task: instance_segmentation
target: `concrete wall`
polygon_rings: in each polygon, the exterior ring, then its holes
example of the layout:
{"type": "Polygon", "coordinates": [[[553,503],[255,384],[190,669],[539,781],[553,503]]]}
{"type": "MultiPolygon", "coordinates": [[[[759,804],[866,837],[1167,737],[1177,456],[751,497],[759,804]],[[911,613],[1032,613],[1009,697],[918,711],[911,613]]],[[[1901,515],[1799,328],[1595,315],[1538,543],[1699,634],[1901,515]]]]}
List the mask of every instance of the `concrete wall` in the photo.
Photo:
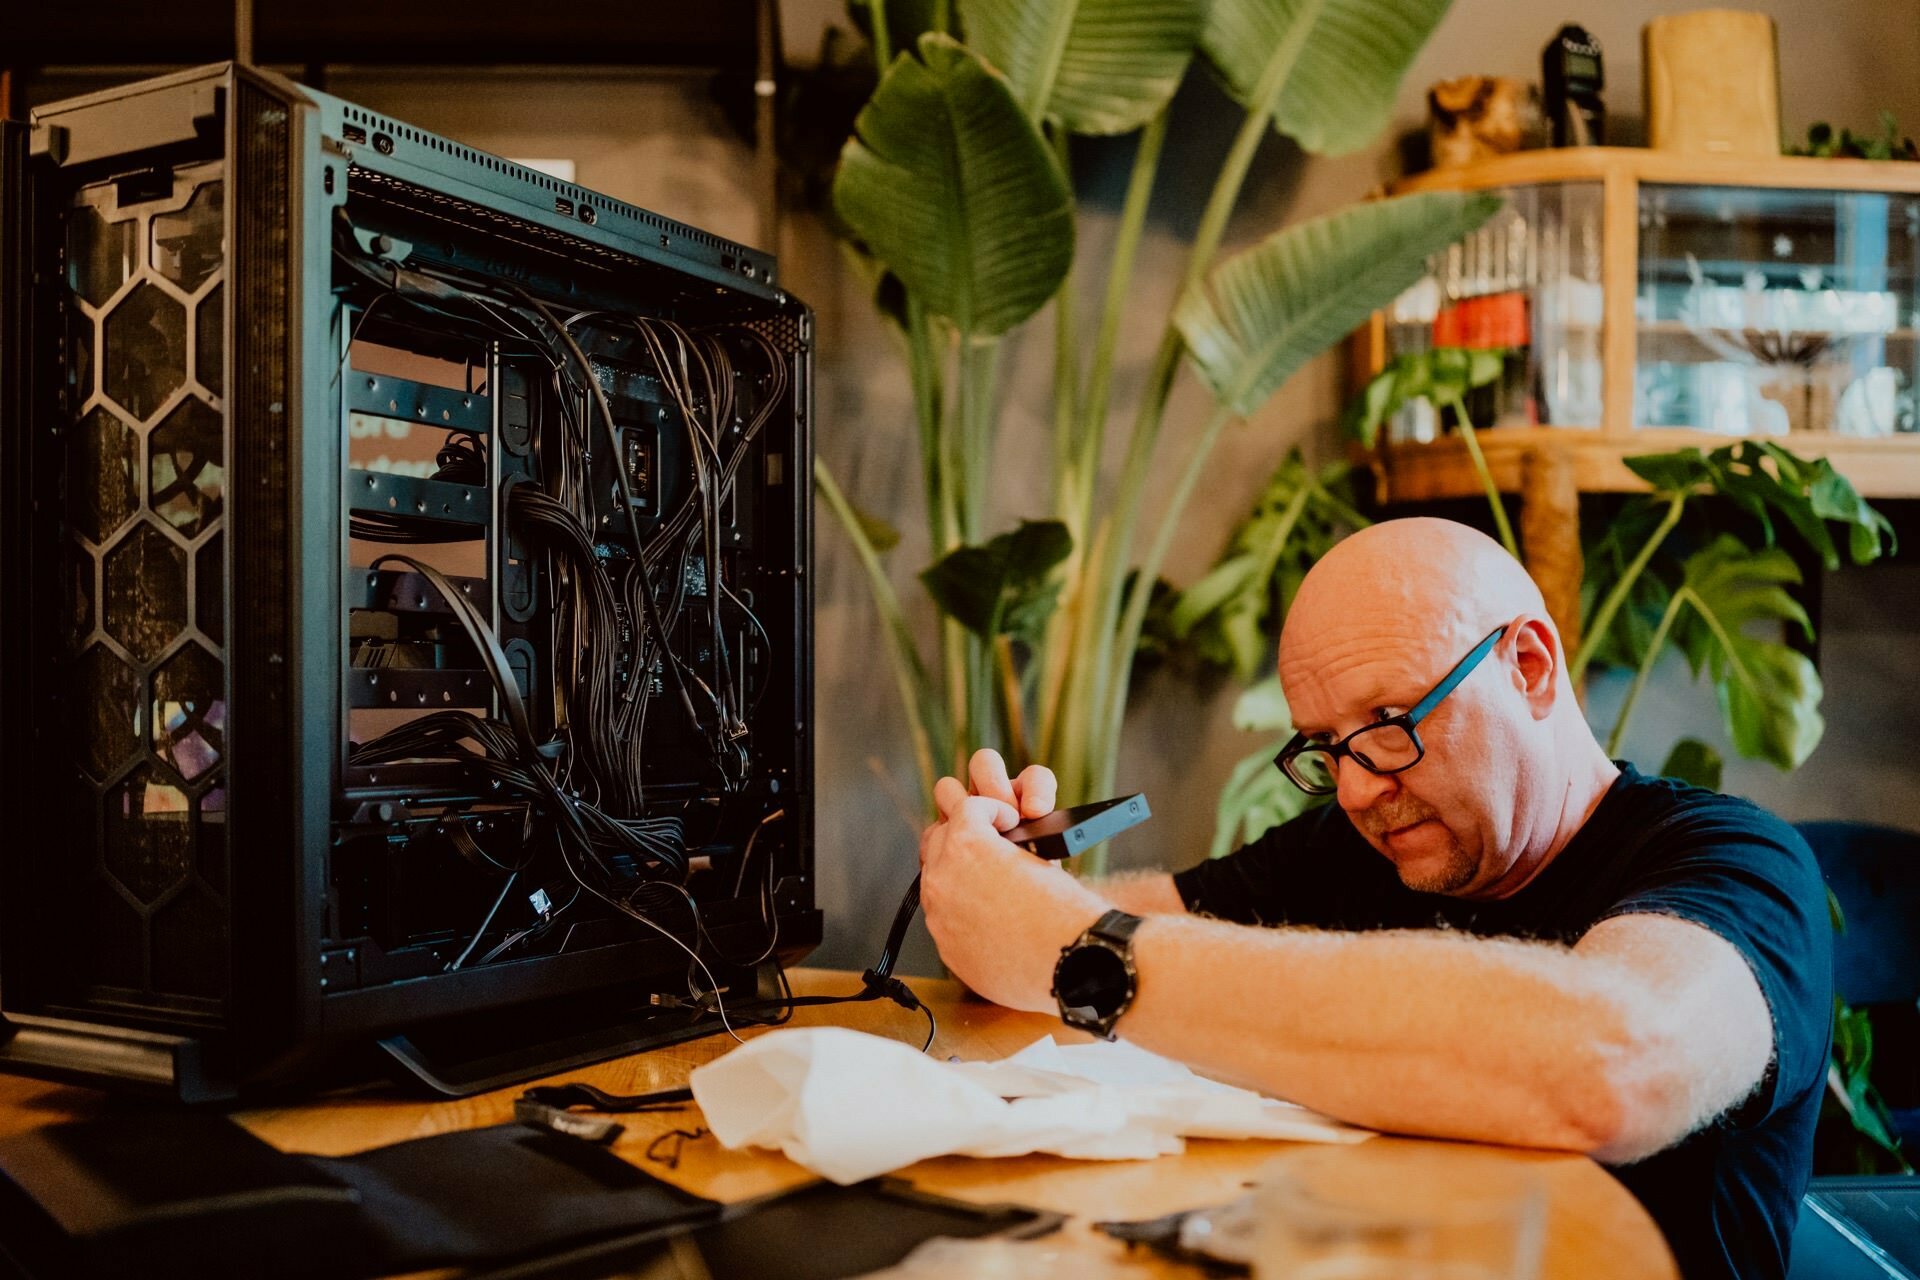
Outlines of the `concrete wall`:
{"type": "MultiPolygon", "coordinates": [[[[749,152],[712,107],[702,80],[653,76],[338,75],[328,87],[350,99],[507,156],[575,159],[581,183],[738,239],[755,235],[749,152]]],[[[904,729],[860,570],[831,521],[823,518],[818,551],[819,898],[829,923],[819,962],[858,967],[871,961],[913,867],[918,801],[904,729]]],[[[1912,624],[1920,593],[1911,569],[1839,577],[1830,588],[1825,660],[1829,738],[1807,767],[1789,779],[1743,763],[1730,768],[1728,785],[1793,817],[1866,816],[1920,827],[1910,754],[1915,717],[1912,624]]],[[[819,311],[819,447],[857,503],[894,521],[908,536],[889,558],[898,590],[929,635],[932,615],[913,576],[928,559],[905,371],[824,228],[812,218],[789,218],[779,247],[784,280],[819,311]]],[[[1883,106],[1920,131],[1920,1],[1803,0],[1756,5],[1779,22],[1784,126],[1796,135],[1815,117],[1867,127],[1883,106]]],[[[1119,783],[1149,793],[1157,820],[1117,843],[1119,865],[1183,866],[1205,851],[1217,791],[1235,760],[1259,743],[1228,724],[1233,688],[1199,688],[1169,675],[1149,682],[1130,712],[1119,783]]],[[[1408,78],[1397,107],[1395,133],[1420,127],[1430,81],[1471,72],[1537,77],[1539,50],[1566,15],[1586,21],[1606,47],[1609,110],[1625,137],[1636,134],[1640,95],[1638,29],[1647,18],[1691,6],[1621,0],[1588,13],[1548,13],[1513,0],[1458,0],[1408,78]]],[[[1185,242],[1239,118],[1204,76],[1195,76],[1178,99],[1119,359],[1114,405],[1128,410],[1171,300],[1185,242]]],[[[1323,457],[1335,447],[1330,425],[1345,394],[1341,360],[1329,354],[1299,373],[1253,421],[1232,429],[1174,547],[1167,574],[1183,584],[1203,570],[1288,447],[1323,457]]],[[[1398,171],[1392,136],[1349,158],[1312,158],[1277,136],[1262,147],[1228,236],[1229,248],[1359,199],[1398,171]]],[[[1043,325],[1008,345],[995,523],[1044,512],[1051,344],[1043,325]]],[[[1084,205],[1079,259],[1090,299],[1102,273],[1131,150],[1123,140],[1080,145],[1074,175],[1084,205]]],[[[1651,768],[1680,734],[1718,735],[1711,691],[1687,687],[1683,670],[1664,672],[1627,745],[1651,768]]],[[[788,0],[785,25],[789,56],[804,58],[841,7],[832,0],[788,0]]],[[[1206,413],[1206,398],[1184,377],[1171,405],[1162,459],[1174,459],[1206,413]]],[[[936,961],[922,933],[909,948],[903,968],[926,973],[936,961]]],[[[1618,681],[1594,687],[1596,716],[1619,698],[1618,681]]],[[[1167,464],[1146,512],[1154,520],[1175,467],[1167,464]]]]}

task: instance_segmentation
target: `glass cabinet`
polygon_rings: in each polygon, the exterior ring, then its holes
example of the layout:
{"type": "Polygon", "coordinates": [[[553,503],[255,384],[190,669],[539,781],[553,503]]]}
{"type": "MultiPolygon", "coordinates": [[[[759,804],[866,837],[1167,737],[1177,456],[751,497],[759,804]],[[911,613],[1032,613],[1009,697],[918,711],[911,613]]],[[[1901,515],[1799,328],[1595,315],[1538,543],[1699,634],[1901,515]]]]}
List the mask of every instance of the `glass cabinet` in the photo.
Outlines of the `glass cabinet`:
{"type": "MultiPolygon", "coordinates": [[[[1620,462],[1623,456],[1750,437],[1774,439],[1802,454],[1826,456],[1868,496],[1912,496],[1920,485],[1920,164],[1827,159],[1694,157],[1619,147],[1526,152],[1406,180],[1399,190],[1487,189],[1506,195],[1505,207],[1487,225],[1430,260],[1428,273],[1358,336],[1356,373],[1367,377],[1396,356],[1442,345],[1499,350],[1501,375],[1476,391],[1467,405],[1498,483],[1517,491],[1526,455],[1544,448],[1572,455],[1581,491],[1631,490],[1642,486],[1620,462]]],[[[1386,499],[1419,499],[1477,494],[1480,486],[1461,444],[1428,404],[1408,405],[1386,426],[1373,462],[1386,499]]]]}

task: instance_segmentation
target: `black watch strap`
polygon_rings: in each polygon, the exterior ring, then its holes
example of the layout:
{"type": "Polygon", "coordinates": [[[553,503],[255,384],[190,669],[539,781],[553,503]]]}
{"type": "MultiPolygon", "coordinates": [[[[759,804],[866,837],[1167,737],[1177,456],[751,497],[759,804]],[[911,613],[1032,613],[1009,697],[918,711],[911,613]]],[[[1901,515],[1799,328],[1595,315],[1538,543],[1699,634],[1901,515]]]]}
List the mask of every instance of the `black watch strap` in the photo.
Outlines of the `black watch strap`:
{"type": "Polygon", "coordinates": [[[1087,934],[1123,946],[1129,943],[1133,934],[1144,920],[1140,917],[1115,908],[1106,912],[1087,930],[1087,934]]]}

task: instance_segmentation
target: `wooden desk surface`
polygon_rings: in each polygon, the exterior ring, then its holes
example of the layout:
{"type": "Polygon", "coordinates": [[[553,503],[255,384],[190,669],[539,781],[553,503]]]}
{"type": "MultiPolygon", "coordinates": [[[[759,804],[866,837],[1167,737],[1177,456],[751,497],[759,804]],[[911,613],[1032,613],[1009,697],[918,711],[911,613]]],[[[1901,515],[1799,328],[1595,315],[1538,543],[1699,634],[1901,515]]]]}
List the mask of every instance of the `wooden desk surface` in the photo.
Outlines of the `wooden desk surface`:
{"type": "MultiPolygon", "coordinates": [[[[1000,1159],[942,1158],[915,1163],[900,1174],[925,1190],[976,1202],[1008,1201],[1072,1215],[1063,1238],[1111,1263],[1115,1276],[1197,1278],[1199,1270],[1150,1258],[1090,1230],[1092,1220],[1146,1218],[1232,1199],[1269,1162],[1336,1148],[1272,1141],[1192,1140],[1183,1156],[1125,1162],[1077,1161],[1048,1156],[1000,1159]]],[[[1657,1228],[1629,1192],[1586,1157],[1465,1144],[1382,1137],[1339,1150],[1402,1163],[1468,1191],[1519,1166],[1531,1167],[1547,1190],[1548,1214],[1544,1280],[1606,1275],[1613,1280],[1676,1280],[1677,1270],[1657,1228]]],[[[235,1120],[282,1150],[341,1156],[415,1137],[509,1121],[519,1086],[463,1100],[433,1102],[384,1086],[333,1093],[301,1105],[236,1111],[235,1120]]],[[[677,1170],[645,1158],[649,1143],[668,1130],[697,1128],[699,1112],[692,1104],[684,1111],[620,1117],[627,1129],[614,1149],[651,1172],[704,1196],[730,1202],[809,1182],[814,1176],[774,1151],[724,1151],[711,1136],[683,1143],[677,1170]]],[[[955,983],[934,979],[909,980],[939,1019],[933,1053],[983,1059],[1007,1056],[1046,1034],[1074,1036],[1049,1017],[1015,1012],[963,995],[955,983]]],[[[553,1080],[586,1080],[614,1093],[635,1093],[684,1085],[691,1070],[734,1046],[727,1036],[719,1035],[565,1073],[553,1080]]],[[[0,1135],[101,1113],[108,1099],[96,1091],[0,1075],[0,1135]]],[[[883,1002],[799,1010],[791,1025],[842,1024],[920,1043],[925,1017],[883,1002]]],[[[797,994],[852,991],[859,985],[853,974],[796,969],[791,976],[797,994]]],[[[742,1029],[743,1038],[766,1029],[742,1029]]]]}

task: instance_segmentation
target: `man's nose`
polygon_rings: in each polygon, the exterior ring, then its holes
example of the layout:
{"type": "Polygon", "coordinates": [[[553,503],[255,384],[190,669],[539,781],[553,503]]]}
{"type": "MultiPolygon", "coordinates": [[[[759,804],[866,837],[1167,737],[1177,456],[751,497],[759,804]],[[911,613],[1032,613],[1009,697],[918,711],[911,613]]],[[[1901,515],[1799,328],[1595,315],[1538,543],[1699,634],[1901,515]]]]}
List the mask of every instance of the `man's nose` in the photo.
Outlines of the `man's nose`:
{"type": "Polygon", "coordinates": [[[1377,774],[1365,768],[1350,756],[1343,756],[1337,762],[1337,800],[1341,807],[1349,813],[1358,813],[1370,808],[1397,785],[1392,777],[1377,774]]]}

